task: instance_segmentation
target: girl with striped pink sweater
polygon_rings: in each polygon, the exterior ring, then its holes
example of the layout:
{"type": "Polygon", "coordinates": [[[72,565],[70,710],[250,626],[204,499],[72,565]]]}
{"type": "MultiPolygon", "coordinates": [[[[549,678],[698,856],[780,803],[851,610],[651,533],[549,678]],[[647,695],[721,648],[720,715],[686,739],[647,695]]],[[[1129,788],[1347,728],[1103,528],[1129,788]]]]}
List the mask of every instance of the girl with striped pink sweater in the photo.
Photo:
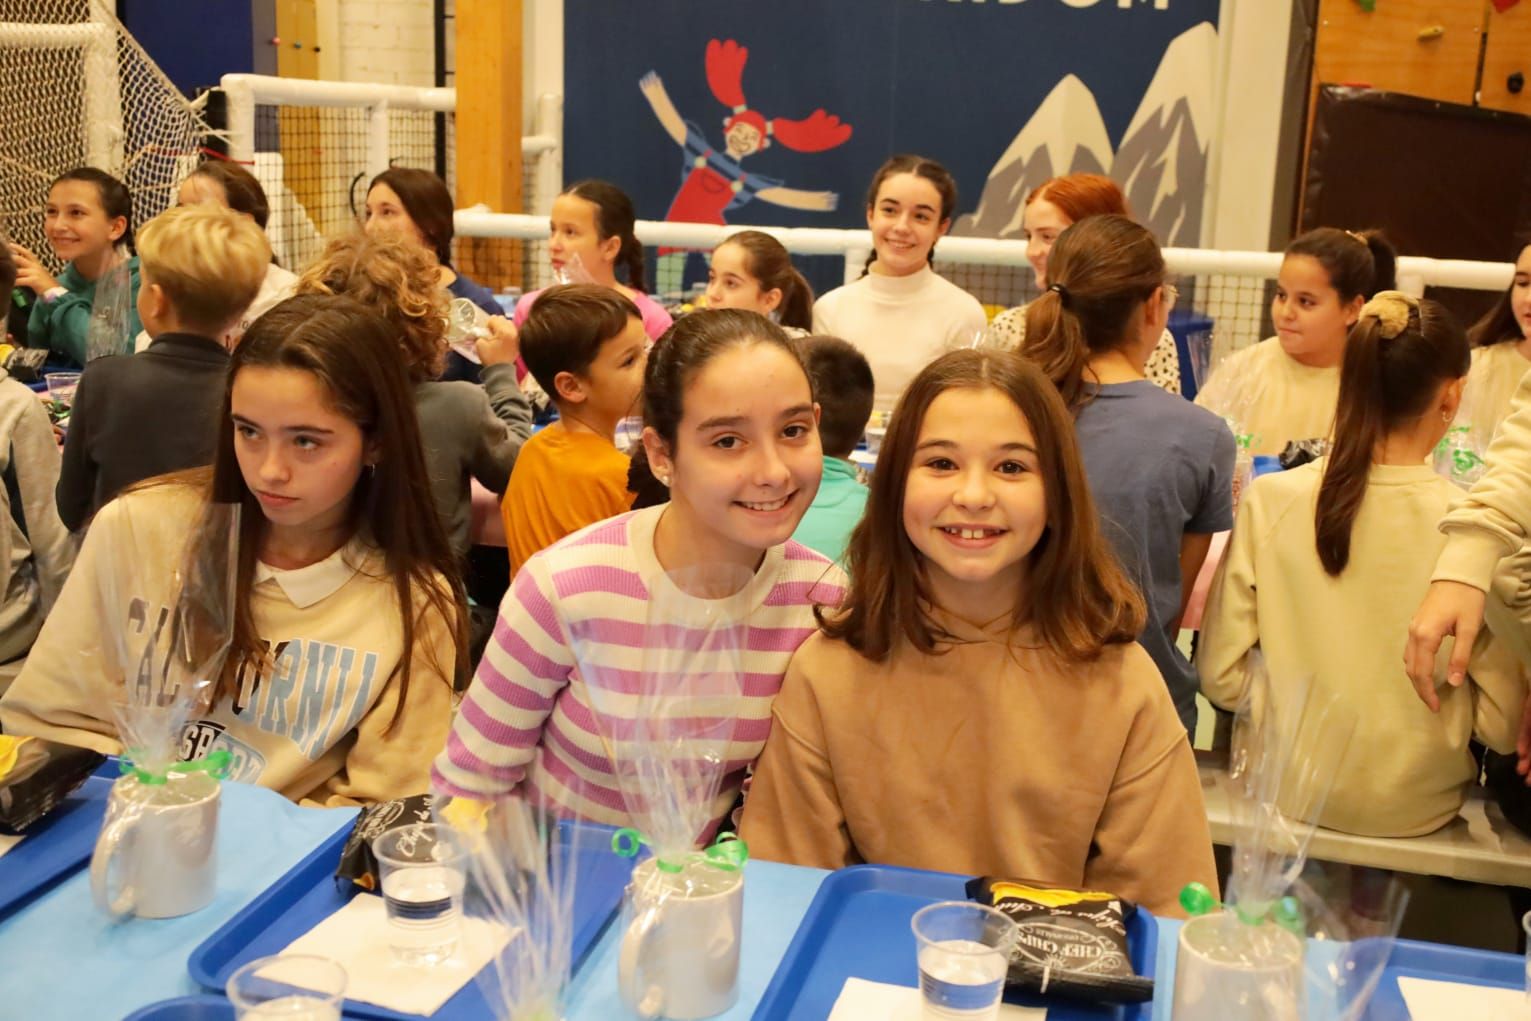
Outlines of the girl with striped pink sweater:
{"type": "Polygon", "coordinates": [[[772,704],[793,651],[815,630],[814,605],[837,605],[843,594],[843,576],[826,558],[788,539],[818,490],[822,461],[816,406],[798,350],[780,328],[755,312],[719,310],[692,313],[668,331],[649,354],[644,390],[644,447],[653,475],[670,490],[670,502],[599,522],[538,553],[521,568],[503,602],[494,634],[434,769],[435,787],[444,794],[488,801],[518,790],[560,812],[616,826],[630,823],[602,733],[630,729],[624,719],[599,720],[575,654],[604,668],[641,671],[645,662],[643,643],[650,600],[696,601],[699,621],[705,614],[705,597],[677,589],[674,576],[690,568],[721,564],[745,569],[750,579],[731,598],[748,604],[748,632],[742,656],[744,683],[724,761],[724,777],[710,818],[718,821],[732,804],[770,729],[772,704]]]}

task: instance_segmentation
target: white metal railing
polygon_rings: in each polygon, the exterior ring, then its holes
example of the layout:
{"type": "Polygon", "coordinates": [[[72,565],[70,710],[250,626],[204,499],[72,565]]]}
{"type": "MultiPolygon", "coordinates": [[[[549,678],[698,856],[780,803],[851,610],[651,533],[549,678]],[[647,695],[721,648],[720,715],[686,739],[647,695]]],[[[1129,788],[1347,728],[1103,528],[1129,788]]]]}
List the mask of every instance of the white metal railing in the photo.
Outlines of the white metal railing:
{"type": "MultiPolygon", "coordinates": [[[[639,220],[635,232],[645,246],[708,249],[739,230],[759,230],[775,236],[792,253],[802,255],[839,255],[844,259],[846,283],[859,278],[872,246],[868,230],[698,224],[639,220]]],[[[1404,256],[1398,259],[1397,277],[1401,288],[1419,295],[1427,285],[1484,290],[1506,289],[1514,275],[1512,264],[1404,256]]],[[[1162,254],[1171,273],[1188,276],[1232,276],[1276,278],[1283,257],[1281,252],[1247,252],[1167,247],[1162,254]]],[[[455,229],[458,236],[543,240],[548,230],[546,218],[523,214],[494,213],[480,207],[455,212],[455,229]]],[[[1017,267],[1027,267],[1025,241],[952,236],[941,238],[936,251],[940,262],[1017,267]]]]}
{"type": "MultiPolygon", "coordinates": [[[[248,164],[255,160],[256,108],[261,105],[278,105],[295,107],[360,109],[365,112],[367,123],[364,168],[369,178],[387,169],[391,153],[389,113],[398,110],[455,114],[457,98],[455,88],[428,88],[376,83],[337,82],[243,74],[223,75],[220,84],[227,98],[229,158],[248,164]]],[[[526,209],[545,213],[562,185],[562,95],[546,94],[537,98],[532,133],[521,138],[522,159],[535,164],[525,198],[526,209]]]]}

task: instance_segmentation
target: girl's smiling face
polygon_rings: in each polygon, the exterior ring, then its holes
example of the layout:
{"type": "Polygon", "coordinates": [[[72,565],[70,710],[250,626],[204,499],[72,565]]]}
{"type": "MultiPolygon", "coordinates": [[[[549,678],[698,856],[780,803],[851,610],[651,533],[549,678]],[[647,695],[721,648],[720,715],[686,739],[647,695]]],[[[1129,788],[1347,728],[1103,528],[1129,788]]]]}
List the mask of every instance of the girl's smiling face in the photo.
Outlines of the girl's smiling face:
{"type": "Polygon", "coordinates": [[[872,271],[881,275],[906,276],[927,267],[932,247],[950,226],[950,219],[942,217],[942,198],[936,186],[925,178],[910,172],[890,174],[879,186],[875,200],[867,211],[867,220],[877,258],[872,264],[872,271]]]}
{"type": "Polygon", "coordinates": [[[1531,341],[1531,245],[1527,245],[1520,253],[1515,263],[1513,280],[1510,293],[1511,310],[1524,338],[1531,341]]]}
{"type": "Polygon", "coordinates": [[[314,374],[298,369],[249,366],[238,371],[231,394],[235,452],[245,484],[255,496],[273,530],[308,536],[340,528],[348,518],[352,496],[366,461],[376,456],[368,452],[364,434],[356,423],[332,407],[332,393],[314,374]]]}
{"type": "Polygon", "coordinates": [[[1049,253],[1058,236],[1073,223],[1067,215],[1053,203],[1044,198],[1037,198],[1024,208],[1023,215],[1023,236],[1027,243],[1026,257],[1033,269],[1036,285],[1039,289],[1048,287],[1047,266],[1049,253]]]}
{"type": "Polygon", "coordinates": [[[980,606],[992,609],[992,618],[1013,611],[1025,585],[1029,557],[1047,525],[1046,493],[1032,429],[1015,403],[1002,391],[989,387],[950,389],[935,396],[923,418],[904,489],[903,528],[921,557],[932,597],[947,609],[980,606]]]}
{"type": "Polygon", "coordinates": [[[657,477],[670,479],[672,506],[683,514],[689,530],[703,543],[720,551],[720,560],[747,563],[790,538],[817,491],[822,473],[822,450],[817,429],[818,412],[802,365],[787,351],[773,343],[757,342],[723,351],[704,364],[686,384],[674,452],[668,451],[654,429],[645,429],[644,442],[657,477]]]}
{"type": "Polygon", "coordinates": [[[127,229],[126,217],[108,217],[102,203],[100,190],[94,182],[73,180],[59,181],[50,189],[45,212],[44,228],[48,241],[59,258],[72,262],[97,256],[110,249],[127,229]]]}

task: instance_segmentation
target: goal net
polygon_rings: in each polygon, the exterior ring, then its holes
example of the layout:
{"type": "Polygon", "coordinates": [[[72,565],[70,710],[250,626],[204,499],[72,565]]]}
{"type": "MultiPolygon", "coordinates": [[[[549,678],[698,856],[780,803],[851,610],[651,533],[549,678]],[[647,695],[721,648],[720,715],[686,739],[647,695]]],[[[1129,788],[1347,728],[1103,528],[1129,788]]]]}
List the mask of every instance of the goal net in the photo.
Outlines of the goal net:
{"type": "Polygon", "coordinates": [[[113,15],[106,0],[5,0],[0,15],[0,164],[0,229],[58,271],[60,266],[43,235],[43,215],[49,182],[65,171],[81,165],[96,166],[124,180],[132,193],[134,226],[140,225],[174,203],[178,184],[198,158],[209,130],[198,108],[181,94],[113,15]]]}

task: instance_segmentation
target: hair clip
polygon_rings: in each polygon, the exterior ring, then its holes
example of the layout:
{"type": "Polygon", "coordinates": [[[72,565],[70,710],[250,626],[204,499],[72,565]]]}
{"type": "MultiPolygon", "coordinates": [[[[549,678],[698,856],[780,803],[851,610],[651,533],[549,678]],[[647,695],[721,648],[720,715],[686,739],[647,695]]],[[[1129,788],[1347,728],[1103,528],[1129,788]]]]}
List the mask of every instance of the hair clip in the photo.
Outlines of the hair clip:
{"type": "Polygon", "coordinates": [[[1058,294],[1062,306],[1066,308],[1069,307],[1071,295],[1069,291],[1064,285],[1057,283],[1053,283],[1048,286],[1047,290],[1058,294]]]}

